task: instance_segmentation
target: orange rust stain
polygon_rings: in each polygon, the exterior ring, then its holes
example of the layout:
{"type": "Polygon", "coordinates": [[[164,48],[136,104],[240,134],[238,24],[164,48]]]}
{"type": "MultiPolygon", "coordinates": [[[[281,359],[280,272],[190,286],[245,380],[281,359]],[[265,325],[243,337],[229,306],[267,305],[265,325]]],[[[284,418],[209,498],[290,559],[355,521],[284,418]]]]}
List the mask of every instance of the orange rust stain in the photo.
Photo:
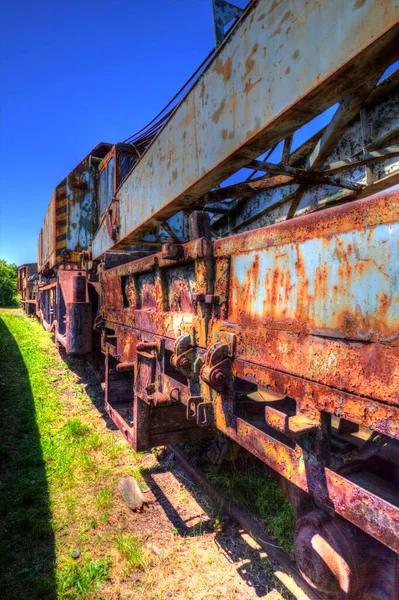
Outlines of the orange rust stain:
{"type": "Polygon", "coordinates": [[[387,312],[389,308],[391,303],[391,299],[387,296],[388,295],[384,293],[380,296],[379,301],[379,306],[380,310],[383,314],[387,312]]]}
{"type": "Polygon", "coordinates": [[[263,13],[258,17],[257,21],[260,22],[265,18],[266,14],[267,13],[263,13]]]}
{"type": "Polygon", "coordinates": [[[290,26],[286,29],[285,33],[287,36],[290,31],[292,27],[290,26]]]}
{"type": "Polygon", "coordinates": [[[268,12],[268,15],[270,15],[284,0],[273,0],[273,2],[268,12]]]}
{"type": "Polygon", "coordinates": [[[234,138],[234,131],[228,132],[228,130],[227,129],[223,129],[221,133],[221,136],[224,142],[227,138],[228,139],[230,140],[234,138]]]}
{"type": "Polygon", "coordinates": [[[204,101],[205,91],[205,84],[203,80],[201,83],[200,97],[202,101],[204,101]]]}
{"type": "Polygon", "coordinates": [[[290,300],[290,296],[292,291],[294,287],[294,283],[293,285],[291,279],[291,274],[289,270],[287,270],[286,275],[286,281],[284,291],[284,299],[286,306],[290,300]]]}
{"type": "Polygon", "coordinates": [[[272,276],[272,281],[270,306],[271,306],[272,312],[275,312],[276,306],[277,308],[278,296],[278,291],[280,287],[279,284],[279,274],[280,270],[278,266],[273,267],[272,276]]]}
{"type": "Polygon", "coordinates": [[[292,14],[290,10],[288,10],[284,15],[281,21],[280,20],[280,25],[289,19],[291,15],[292,14]]]}
{"type": "Polygon", "coordinates": [[[252,84],[251,77],[246,84],[244,90],[247,95],[261,80],[261,78],[260,78],[256,81],[253,83],[252,84]]]}
{"type": "Polygon", "coordinates": [[[319,265],[316,269],[315,276],[315,295],[316,299],[322,298],[324,301],[327,297],[327,287],[328,289],[327,280],[328,278],[326,266],[319,265]]]}
{"type": "Polygon", "coordinates": [[[255,126],[254,128],[247,131],[246,139],[248,139],[253,135],[257,133],[258,133],[260,126],[260,121],[259,117],[256,117],[255,122],[255,126]]]}
{"type": "MultiPolygon", "coordinates": [[[[279,22],[278,26],[273,33],[271,37],[273,37],[281,33],[282,29],[281,27],[283,23],[287,21],[290,17],[292,13],[288,9],[284,15],[280,22],[279,22]]],[[[290,28],[288,28],[286,32],[287,33],[288,32],[290,28]]]]}
{"type": "Polygon", "coordinates": [[[291,69],[290,66],[288,66],[285,71],[285,74],[288,74],[289,73],[291,69]]]}
{"type": "Polygon", "coordinates": [[[172,176],[173,180],[176,180],[178,175],[177,169],[176,171],[175,169],[172,173],[172,176]]]}
{"type": "Polygon", "coordinates": [[[212,117],[212,121],[215,123],[219,123],[218,122],[222,113],[224,109],[226,104],[226,100],[224,99],[223,99],[220,104],[216,111],[214,113],[212,117]]]}
{"type": "Polygon", "coordinates": [[[301,315],[307,316],[309,312],[310,298],[308,291],[309,280],[307,278],[305,262],[302,255],[300,248],[298,246],[297,251],[297,259],[295,263],[295,268],[297,275],[298,279],[297,300],[297,306],[301,315]]]}
{"type": "Polygon", "coordinates": [[[294,60],[298,60],[300,56],[300,52],[298,49],[293,53],[292,57],[294,60]]]}
{"type": "Polygon", "coordinates": [[[259,47],[259,43],[255,43],[250,55],[245,61],[245,66],[246,70],[244,74],[241,78],[243,82],[249,74],[253,68],[255,64],[255,62],[252,58],[257,51],[259,47]]]}
{"type": "Polygon", "coordinates": [[[224,81],[229,81],[231,77],[232,71],[232,57],[229,57],[224,63],[221,58],[217,58],[215,65],[215,69],[218,74],[222,76],[224,81]]]}
{"type": "Polygon", "coordinates": [[[366,2],[366,0],[357,0],[353,6],[353,10],[354,10],[361,8],[366,2]]]}

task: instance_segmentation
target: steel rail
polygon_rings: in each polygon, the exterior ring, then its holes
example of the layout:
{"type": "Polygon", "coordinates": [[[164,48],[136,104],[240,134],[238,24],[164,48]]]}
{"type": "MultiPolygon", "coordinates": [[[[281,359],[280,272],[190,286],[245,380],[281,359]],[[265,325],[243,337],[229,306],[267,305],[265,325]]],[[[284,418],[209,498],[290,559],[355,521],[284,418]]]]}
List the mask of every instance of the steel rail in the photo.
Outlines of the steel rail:
{"type": "Polygon", "coordinates": [[[208,482],[204,473],[198,468],[193,466],[187,459],[187,457],[181,449],[174,445],[167,446],[175,456],[179,464],[194,484],[199,486],[211,499],[215,503],[222,507],[259,545],[268,554],[266,556],[285,569],[286,572],[311,600],[322,600],[322,598],[303,578],[296,566],[292,561],[288,553],[283,550],[246,511],[236,505],[222,493],[208,482]]]}

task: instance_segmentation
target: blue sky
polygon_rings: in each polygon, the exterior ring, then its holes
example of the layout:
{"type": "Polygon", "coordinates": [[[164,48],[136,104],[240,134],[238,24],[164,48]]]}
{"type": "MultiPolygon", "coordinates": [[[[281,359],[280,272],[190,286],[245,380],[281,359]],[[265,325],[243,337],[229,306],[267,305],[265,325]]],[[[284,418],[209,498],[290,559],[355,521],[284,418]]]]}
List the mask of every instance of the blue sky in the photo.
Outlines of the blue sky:
{"type": "MultiPolygon", "coordinates": [[[[0,257],[18,264],[35,261],[38,234],[54,186],[100,141],[120,142],[142,127],[161,109],[199,65],[214,45],[211,0],[115,0],[111,2],[103,0],[21,0],[3,5],[0,27],[1,52],[0,75],[2,90],[0,97],[0,257]]],[[[245,7],[246,0],[236,3],[245,7]]]]}
{"type": "MultiPolygon", "coordinates": [[[[36,261],[38,235],[53,189],[80,160],[100,141],[114,142],[122,141],[148,123],[166,104],[196,69],[214,46],[211,0],[96,0],[21,0],[7,3],[3,8],[0,24],[0,79],[2,86],[0,102],[0,258],[19,264],[36,261]]],[[[318,127],[311,123],[294,136],[294,147],[329,121],[336,108],[332,107],[317,118],[318,127]]],[[[235,0],[235,5],[245,7],[248,0],[235,0]]],[[[270,159],[278,161],[279,148],[270,159]]]]}

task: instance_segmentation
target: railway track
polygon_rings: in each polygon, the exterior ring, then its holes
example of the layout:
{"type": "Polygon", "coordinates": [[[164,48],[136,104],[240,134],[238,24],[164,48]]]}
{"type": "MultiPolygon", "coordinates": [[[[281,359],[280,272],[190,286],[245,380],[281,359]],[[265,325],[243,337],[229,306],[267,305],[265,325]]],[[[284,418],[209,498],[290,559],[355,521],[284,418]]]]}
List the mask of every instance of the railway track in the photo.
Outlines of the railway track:
{"type": "Polygon", "coordinates": [[[325,600],[326,596],[322,596],[313,589],[309,585],[304,579],[286,551],[285,551],[268,535],[257,521],[244,510],[233,503],[222,493],[215,487],[209,483],[204,472],[190,463],[186,454],[174,444],[167,447],[174,455],[179,465],[184,471],[189,480],[200,488],[207,496],[211,498],[212,502],[220,507],[246,531],[267,554],[268,559],[270,559],[282,568],[289,577],[294,581],[296,585],[306,596],[310,600],[325,600]]]}

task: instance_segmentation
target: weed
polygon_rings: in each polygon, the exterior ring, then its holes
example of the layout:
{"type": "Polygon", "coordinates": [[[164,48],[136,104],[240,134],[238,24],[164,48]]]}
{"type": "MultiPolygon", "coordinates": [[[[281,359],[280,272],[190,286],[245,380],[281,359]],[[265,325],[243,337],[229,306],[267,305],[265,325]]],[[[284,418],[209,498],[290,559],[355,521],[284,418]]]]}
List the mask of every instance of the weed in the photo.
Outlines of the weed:
{"type": "Polygon", "coordinates": [[[129,567],[133,569],[144,569],[145,561],[145,553],[141,541],[137,537],[127,533],[122,533],[118,536],[116,545],[119,553],[126,562],[129,567]]]}
{"type": "Polygon", "coordinates": [[[89,445],[91,449],[95,450],[101,447],[101,441],[100,437],[98,433],[94,433],[89,437],[88,441],[88,445],[89,445]]]}
{"type": "Polygon", "coordinates": [[[266,479],[256,464],[250,459],[239,472],[234,466],[231,470],[220,470],[213,466],[209,467],[207,476],[211,483],[218,486],[236,504],[243,507],[250,512],[255,513],[260,517],[267,532],[287,551],[291,551],[293,546],[293,540],[294,520],[290,503],[284,497],[276,481],[272,479],[266,479]]]}
{"type": "Polygon", "coordinates": [[[215,532],[216,533],[220,533],[223,531],[224,527],[224,522],[222,518],[218,517],[217,516],[214,520],[213,524],[213,528],[215,532]]]}
{"type": "Polygon", "coordinates": [[[101,589],[101,583],[107,579],[110,567],[110,561],[99,560],[95,561],[89,558],[84,563],[76,563],[73,559],[69,559],[64,565],[59,573],[58,580],[58,589],[62,598],[67,598],[71,600],[82,598],[86,598],[88,593],[96,588],[101,589]]]}
{"type": "Polygon", "coordinates": [[[90,431],[90,427],[77,418],[73,418],[68,420],[65,425],[66,430],[67,430],[71,437],[76,438],[82,437],[87,435],[90,431]]]}
{"type": "Polygon", "coordinates": [[[97,507],[101,509],[105,509],[109,508],[112,502],[113,492],[111,488],[107,487],[103,487],[98,490],[98,491],[96,495],[96,503],[97,507]]]}

